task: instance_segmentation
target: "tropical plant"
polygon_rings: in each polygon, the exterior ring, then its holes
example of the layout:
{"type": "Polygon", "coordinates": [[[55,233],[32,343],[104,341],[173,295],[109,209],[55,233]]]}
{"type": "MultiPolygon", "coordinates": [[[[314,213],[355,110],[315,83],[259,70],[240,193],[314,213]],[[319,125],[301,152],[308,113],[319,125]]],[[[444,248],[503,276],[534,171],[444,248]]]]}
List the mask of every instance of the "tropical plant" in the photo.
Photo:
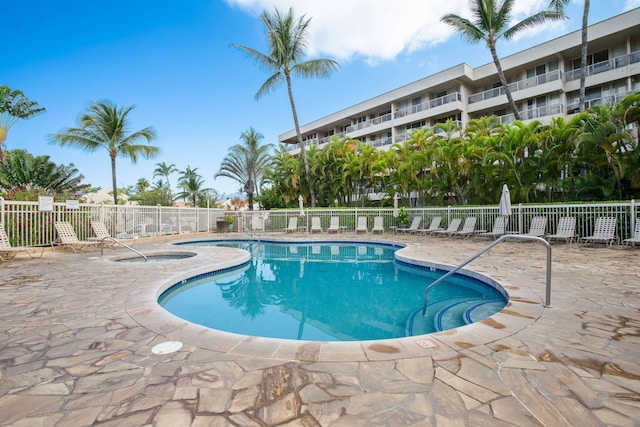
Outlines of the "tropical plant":
{"type": "Polygon", "coordinates": [[[173,173],[179,172],[173,163],[168,165],[164,162],[154,164],[156,167],[153,172],[153,177],[155,178],[160,176],[166,178],[167,190],[169,194],[169,198],[172,198],[172,194],[170,181],[169,176],[173,173]]]}
{"type": "Polygon", "coordinates": [[[72,163],[68,165],[58,165],[50,160],[50,156],[34,156],[24,150],[9,150],[0,164],[0,188],[4,189],[9,199],[11,193],[28,191],[33,190],[34,195],[45,194],[56,196],[76,193],[90,188],[90,184],[82,184],[83,177],[72,163]]]}
{"type": "Polygon", "coordinates": [[[219,172],[215,174],[215,178],[222,177],[226,177],[234,180],[241,184],[243,191],[247,194],[249,207],[249,210],[253,210],[253,201],[254,193],[259,195],[259,188],[262,183],[264,169],[269,166],[271,159],[269,152],[273,144],[260,145],[260,141],[264,136],[251,127],[246,131],[242,132],[240,138],[244,144],[236,144],[230,147],[227,155],[222,161],[219,172]]]}
{"type": "Polygon", "coordinates": [[[150,142],[156,137],[153,129],[149,127],[132,133],[128,133],[128,115],[135,107],[118,108],[115,104],[105,101],[91,105],[88,112],[81,117],[79,128],[66,128],[61,133],[51,135],[51,143],[63,146],[68,145],[86,152],[94,152],[101,148],[108,151],[111,162],[113,197],[114,204],[118,203],[117,191],[116,162],[117,157],[128,157],[134,165],[140,155],[146,158],[152,158],[160,155],[160,148],[145,144],[138,143],[141,139],[150,142]]]}
{"type": "Polygon", "coordinates": [[[206,198],[206,192],[211,189],[203,188],[204,180],[197,172],[197,168],[191,168],[188,164],[185,170],[179,172],[178,187],[182,190],[177,196],[186,200],[188,199],[193,207],[199,206],[198,200],[206,198]]]}
{"type": "Polygon", "coordinates": [[[409,223],[409,215],[405,208],[401,208],[398,210],[397,223],[399,226],[403,226],[409,223]]]}
{"type": "Polygon", "coordinates": [[[291,106],[296,134],[304,166],[311,199],[311,206],[316,207],[316,196],[304,142],[301,134],[296,107],[294,100],[291,81],[291,76],[295,75],[303,78],[322,77],[328,77],[332,71],[336,70],[339,66],[336,61],[328,59],[317,59],[302,61],[306,53],[308,29],[311,18],[306,19],[304,14],[297,19],[294,15],[293,9],[290,8],[288,12],[283,14],[276,8],[272,14],[264,10],[261,15],[261,19],[265,27],[269,49],[269,53],[265,54],[251,48],[236,44],[231,44],[242,51],[258,65],[262,68],[273,73],[263,84],[255,95],[256,100],[272,90],[285,81],[291,106]]]}
{"type": "Polygon", "coordinates": [[[46,111],[44,107],[39,107],[37,102],[29,101],[20,90],[13,90],[5,85],[0,85],[0,162],[3,158],[2,144],[6,139],[8,131],[19,118],[24,120],[46,111]]]}
{"type": "MultiPolygon", "coordinates": [[[[584,4],[581,28],[581,51],[580,74],[579,109],[583,112],[585,108],[586,86],[586,70],[587,62],[588,40],[588,18],[590,6],[590,0],[584,0],[584,4]]],[[[564,18],[566,18],[564,11],[570,0],[550,0],[549,7],[557,12],[564,18]]]]}
{"type": "Polygon", "coordinates": [[[448,14],[442,17],[442,21],[449,25],[466,40],[472,43],[484,41],[489,49],[501,83],[508,100],[509,105],[517,121],[521,119],[516,105],[513,99],[496,50],[496,43],[502,38],[508,40],[524,30],[549,20],[561,19],[563,15],[559,11],[545,10],[525,18],[512,26],[508,28],[512,15],[512,9],[516,0],[470,0],[469,5],[472,15],[472,21],[454,14],[448,14]]]}

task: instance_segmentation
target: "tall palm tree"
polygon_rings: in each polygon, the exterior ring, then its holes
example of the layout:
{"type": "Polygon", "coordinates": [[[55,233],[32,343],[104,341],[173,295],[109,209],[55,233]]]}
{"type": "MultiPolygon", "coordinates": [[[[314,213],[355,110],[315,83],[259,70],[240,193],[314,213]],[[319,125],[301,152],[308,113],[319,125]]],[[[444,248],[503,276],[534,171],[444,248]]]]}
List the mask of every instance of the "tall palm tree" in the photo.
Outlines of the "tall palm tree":
{"type": "Polygon", "coordinates": [[[264,170],[271,162],[271,158],[268,152],[271,148],[273,144],[260,145],[260,141],[265,137],[251,126],[247,131],[242,132],[240,138],[244,144],[236,144],[229,148],[229,152],[222,162],[219,172],[215,174],[215,178],[222,177],[226,177],[234,180],[242,185],[244,192],[248,195],[249,210],[253,210],[253,197],[254,193],[259,194],[258,189],[262,181],[264,170]]]}
{"type": "Polygon", "coordinates": [[[37,102],[29,101],[21,91],[12,89],[5,85],[0,85],[0,162],[3,158],[2,144],[6,139],[7,133],[10,127],[19,119],[27,119],[35,115],[45,112],[46,108],[39,107],[37,102]]]}
{"type": "MultiPolygon", "coordinates": [[[[584,0],[584,6],[582,19],[581,36],[581,52],[580,75],[580,84],[579,101],[580,111],[584,111],[585,107],[586,87],[585,89],[586,81],[587,49],[588,49],[588,18],[590,6],[590,0],[584,0]]],[[[549,7],[557,12],[564,18],[566,18],[564,11],[566,6],[569,4],[569,0],[550,0],[549,7]]]]}
{"type": "Polygon", "coordinates": [[[170,198],[172,198],[171,187],[169,177],[172,173],[178,172],[178,170],[173,163],[168,165],[164,162],[154,164],[156,167],[153,172],[153,177],[155,178],[160,176],[165,178],[166,180],[167,187],[170,198]]]}
{"type": "Polygon", "coordinates": [[[549,20],[561,19],[562,14],[556,11],[548,10],[539,12],[522,20],[509,28],[508,25],[512,17],[512,9],[516,0],[470,0],[469,5],[473,18],[469,20],[454,14],[448,14],[442,17],[442,21],[449,25],[466,40],[472,43],[484,41],[491,53],[499,78],[508,100],[511,109],[516,120],[520,120],[520,115],[514,102],[496,50],[496,43],[502,38],[509,40],[521,31],[549,20]]]}
{"type": "Polygon", "coordinates": [[[205,192],[210,189],[203,188],[204,180],[197,172],[197,168],[191,168],[188,164],[185,170],[179,172],[178,186],[183,190],[177,195],[185,200],[189,199],[193,207],[198,206],[198,200],[203,197],[205,192]]]}
{"type": "Polygon", "coordinates": [[[62,146],[68,145],[86,152],[94,152],[101,148],[107,150],[111,161],[113,196],[114,204],[118,204],[117,194],[116,157],[128,157],[135,164],[139,156],[152,159],[160,154],[160,147],[137,143],[141,140],[152,141],[155,137],[155,131],[149,127],[132,133],[128,133],[128,114],[136,107],[132,106],[124,108],[119,108],[107,101],[101,101],[89,107],[89,112],[80,117],[80,128],[65,128],[62,133],[51,135],[51,143],[56,143],[62,146]]]}
{"type": "Polygon", "coordinates": [[[300,130],[297,112],[293,96],[291,81],[291,74],[304,78],[321,77],[328,77],[332,71],[336,70],[339,66],[336,61],[328,59],[317,59],[302,61],[306,53],[308,29],[311,18],[306,19],[304,15],[296,19],[292,7],[285,15],[276,8],[273,14],[263,10],[261,17],[266,29],[269,53],[265,54],[248,47],[236,44],[231,44],[242,51],[258,65],[266,70],[274,73],[263,84],[255,95],[256,100],[273,90],[284,81],[286,83],[294,121],[297,138],[303,160],[311,198],[311,206],[315,208],[316,200],[314,186],[306,153],[305,145],[300,130]]]}

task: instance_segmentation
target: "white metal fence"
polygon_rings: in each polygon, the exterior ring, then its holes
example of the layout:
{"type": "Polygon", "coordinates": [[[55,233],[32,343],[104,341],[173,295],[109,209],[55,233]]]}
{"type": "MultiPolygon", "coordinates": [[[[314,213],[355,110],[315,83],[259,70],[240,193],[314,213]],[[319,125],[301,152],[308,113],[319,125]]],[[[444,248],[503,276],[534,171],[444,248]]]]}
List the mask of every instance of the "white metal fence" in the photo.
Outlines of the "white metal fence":
{"type": "Polygon", "coordinates": [[[194,232],[215,231],[220,221],[224,219],[224,209],[163,207],[159,206],[132,206],[89,204],[79,204],[77,208],[68,206],[64,203],[53,203],[53,210],[41,210],[37,202],[28,202],[6,201],[0,198],[0,223],[5,229],[13,246],[37,246],[48,245],[57,238],[54,226],[55,221],[68,221],[73,225],[79,239],[83,240],[94,235],[91,226],[91,221],[102,221],[113,237],[127,238],[134,237],[151,237],[161,235],[194,232]]]}
{"type": "MultiPolygon", "coordinates": [[[[596,217],[611,216],[617,218],[616,233],[619,242],[632,236],[638,214],[638,206],[633,199],[628,202],[613,203],[565,204],[521,204],[512,206],[512,215],[508,222],[507,232],[522,234],[528,232],[532,218],[538,216],[547,216],[547,234],[554,234],[560,217],[576,217],[576,232],[579,237],[592,236],[596,217]]],[[[354,232],[358,217],[362,216],[366,217],[369,231],[373,226],[375,216],[383,216],[385,231],[391,231],[398,225],[392,208],[357,208],[349,209],[341,208],[337,209],[293,209],[289,210],[229,212],[236,220],[235,232],[252,232],[254,228],[267,232],[283,232],[288,226],[290,218],[296,217],[300,232],[311,232],[311,217],[319,217],[322,230],[328,229],[331,217],[338,216],[341,231],[354,232]]],[[[452,219],[473,216],[477,217],[477,230],[492,230],[494,219],[499,216],[499,207],[495,206],[476,206],[472,207],[462,206],[406,208],[410,218],[417,216],[422,218],[422,227],[427,228],[434,216],[442,216],[440,227],[446,228],[452,219]]]]}
{"type": "MultiPolygon", "coordinates": [[[[64,203],[54,203],[52,211],[41,211],[37,202],[25,202],[5,201],[0,198],[0,221],[14,246],[34,246],[49,245],[56,237],[54,221],[68,221],[72,223],[80,239],[85,239],[94,235],[90,224],[92,220],[103,221],[113,237],[149,237],[167,234],[202,232],[228,232],[226,214],[235,218],[233,231],[237,233],[250,233],[254,230],[268,232],[283,232],[288,226],[290,217],[297,217],[298,232],[311,232],[311,217],[318,217],[323,230],[327,230],[332,216],[339,217],[340,231],[354,232],[358,217],[366,216],[369,231],[373,226],[375,216],[383,217],[385,231],[392,231],[398,224],[392,208],[331,208],[274,210],[270,211],[232,211],[226,213],[221,209],[79,204],[78,208],[70,208],[64,203]]],[[[576,234],[580,237],[592,236],[596,217],[611,216],[617,219],[616,234],[619,242],[632,236],[639,213],[637,203],[632,200],[627,202],[612,203],[564,204],[521,204],[513,206],[507,229],[508,233],[526,233],[534,216],[546,216],[548,220],[547,233],[554,234],[559,218],[568,216],[577,218],[576,234]]],[[[442,216],[441,227],[446,228],[453,218],[477,217],[477,229],[491,230],[494,220],[499,216],[498,205],[490,206],[462,206],[407,208],[410,218],[417,216],[422,217],[422,227],[427,227],[435,216],[442,216]]]]}

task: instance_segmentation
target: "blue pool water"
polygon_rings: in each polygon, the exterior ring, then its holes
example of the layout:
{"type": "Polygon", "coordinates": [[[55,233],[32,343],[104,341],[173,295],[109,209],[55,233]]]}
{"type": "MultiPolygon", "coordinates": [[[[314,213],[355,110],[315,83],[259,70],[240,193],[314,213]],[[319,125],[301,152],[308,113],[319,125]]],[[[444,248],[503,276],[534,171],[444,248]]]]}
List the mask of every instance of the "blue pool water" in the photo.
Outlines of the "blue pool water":
{"type": "Polygon", "coordinates": [[[236,269],[190,280],[170,288],[160,296],[159,303],[168,311],[191,322],[216,329],[245,335],[302,340],[337,341],[384,339],[422,334],[458,327],[484,318],[500,310],[506,303],[505,296],[493,287],[467,276],[455,275],[430,291],[427,317],[422,316],[425,287],[445,272],[428,268],[419,268],[395,261],[394,252],[400,247],[391,245],[332,242],[308,244],[280,243],[264,241],[209,241],[188,244],[224,246],[245,249],[253,255],[250,262],[236,269]]]}

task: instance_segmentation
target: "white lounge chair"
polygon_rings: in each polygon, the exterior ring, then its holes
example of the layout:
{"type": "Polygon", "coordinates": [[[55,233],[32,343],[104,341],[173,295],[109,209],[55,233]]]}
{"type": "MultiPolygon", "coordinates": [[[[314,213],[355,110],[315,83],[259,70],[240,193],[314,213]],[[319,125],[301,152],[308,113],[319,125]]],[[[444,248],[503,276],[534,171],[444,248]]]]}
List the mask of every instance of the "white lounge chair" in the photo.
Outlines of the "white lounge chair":
{"type": "Polygon", "coordinates": [[[93,230],[95,234],[95,237],[90,237],[86,240],[93,241],[98,241],[105,245],[105,246],[112,247],[116,244],[103,222],[99,221],[92,220],[90,223],[93,230]]]}
{"type": "Polygon", "coordinates": [[[405,228],[397,228],[395,233],[411,234],[415,233],[419,228],[422,218],[423,217],[417,216],[415,217],[414,217],[410,226],[411,227],[405,228]]]}
{"type": "Polygon", "coordinates": [[[553,240],[563,240],[567,243],[571,243],[578,237],[575,231],[576,225],[576,217],[562,217],[558,222],[557,228],[555,234],[549,234],[545,236],[545,239],[550,242],[553,240]]]}
{"type": "Polygon", "coordinates": [[[7,260],[13,259],[18,253],[23,252],[27,253],[29,257],[33,258],[32,251],[36,251],[39,249],[41,250],[38,258],[42,257],[44,251],[44,247],[31,247],[25,246],[15,247],[11,246],[10,241],[2,223],[0,223],[0,260],[4,261],[7,260]]]}
{"type": "Polygon", "coordinates": [[[100,245],[100,241],[94,240],[79,240],[72,226],[69,222],[55,222],[54,225],[60,240],[59,242],[52,242],[52,248],[55,249],[55,245],[71,248],[76,253],[78,248],[80,250],[87,247],[91,249],[97,249],[98,245],[100,245]]]}
{"type": "Polygon", "coordinates": [[[636,218],[635,225],[635,229],[634,233],[632,237],[624,240],[623,241],[624,246],[627,247],[631,245],[635,247],[636,243],[640,243],[640,218],[636,218]]]}
{"type": "Polygon", "coordinates": [[[383,218],[382,216],[378,216],[374,218],[374,224],[372,229],[372,233],[384,233],[384,223],[383,218]]]}
{"type": "Polygon", "coordinates": [[[445,235],[454,232],[456,232],[459,228],[462,222],[462,218],[453,218],[446,229],[435,230],[430,234],[433,235],[445,235]]]}
{"type": "Polygon", "coordinates": [[[294,233],[298,231],[298,218],[296,217],[290,217],[289,220],[288,227],[283,230],[284,232],[289,233],[294,233]]]}
{"type": "Polygon", "coordinates": [[[617,242],[618,238],[615,234],[616,226],[616,217],[597,217],[595,225],[593,235],[581,238],[584,244],[600,242],[607,244],[610,246],[615,242],[617,242]]]}
{"type": "Polygon", "coordinates": [[[458,236],[462,237],[467,238],[475,233],[475,229],[477,218],[473,216],[466,218],[463,227],[460,231],[450,232],[447,233],[449,237],[454,237],[458,236]]]}
{"type": "Polygon", "coordinates": [[[416,232],[422,234],[430,234],[435,231],[443,229],[440,226],[440,225],[442,218],[441,216],[436,216],[434,217],[433,217],[431,222],[428,228],[421,229],[417,229],[416,232]]]}
{"type": "Polygon", "coordinates": [[[311,230],[310,228],[311,233],[318,232],[323,232],[323,230],[321,224],[320,217],[315,216],[311,218],[311,230]]]}
{"type": "Polygon", "coordinates": [[[340,218],[336,216],[332,216],[330,220],[330,224],[326,231],[329,233],[338,233],[340,230],[339,219],[340,218]]]}
{"type": "Polygon", "coordinates": [[[489,232],[480,232],[476,234],[479,237],[491,238],[495,239],[505,234],[506,233],[506,229],[508,217],[504,216],[499,216],[495,219],[492,230],[489,232]]]}
{"type": "Polygon", "coordinates": [[[262,214],[258,214],[254,213],[252,216],[252,223],[251,225],[253,234],[259,234],[263,232],[264,232],[264,220],[262,216],[262,214]]]}
{"type": "Polygon", "coordinates": [[[368,229],[367,224],[367,217],[361,216],[357,218],[357,225],[355,230],[356,234],[362,232],[367,233],[368,229]]]}
{"type": "Polygon", "coordinates": [[[547,216],[536,216],[531,219],[530,227],[528,232],[524,234],[530,236],[543,237],[545,234],[547,223],[547,216]]]}

